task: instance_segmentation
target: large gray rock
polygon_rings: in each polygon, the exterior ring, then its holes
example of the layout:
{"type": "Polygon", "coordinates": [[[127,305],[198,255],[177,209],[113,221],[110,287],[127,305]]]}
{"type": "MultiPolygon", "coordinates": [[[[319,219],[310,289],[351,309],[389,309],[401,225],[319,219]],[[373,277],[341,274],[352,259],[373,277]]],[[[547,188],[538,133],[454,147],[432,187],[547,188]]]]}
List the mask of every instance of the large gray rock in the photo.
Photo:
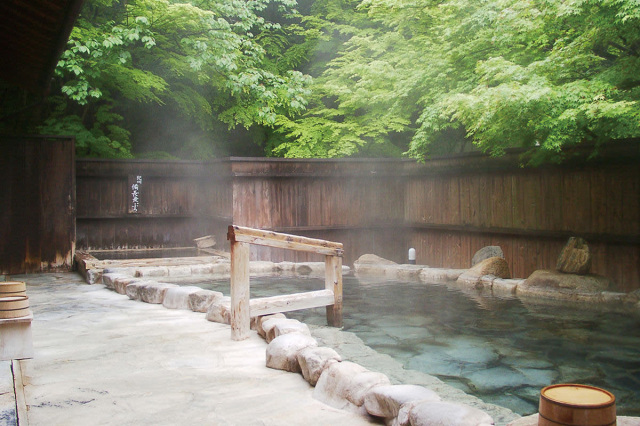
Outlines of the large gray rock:
{"type": "Polygon", "coordinates": [[[480,410],[463,404],[448,402],[438,402],[427,401],[418,403],[412,407],[408,414],[409,420],[411,426],[489,426],[495,424],[491,416],[480,410]]]}
{"type": "Polygon", "coordinates": [[[140,299],[144,302],[154,304],[162,304],[166,293],[169,289],[179,287],[175,284],[161,283],[153,283],[139,287],[138,291],[140,299]]]}
{"type": "Polygon", "coordinates": [[[366,394],[374,387],[389,385],[390,381],[384,374],[370,371],[359,365],[348,361],[344,361],[339,363],[335,363],[328,366],[321,375],[314,390],[314,397],[322,402],[339,409],[346,409],[361,413],[366,415],[366,410],[363,405],[366,394]]]}
{"type": "Polygon", "coordinates": [[[169,275],[167,266],[148,266],[136,268],[135,273],[135,277],[154,277],[167,276],[169,275]]]}
{"type": "Polygon", "coordinates": [[[460,275],[461,275],[467,271],[463,269],[455,269],[433,268],[423,268],[420,272],[419,277],[421,281],[428,283],[433,283],[445,281],[454,281],[458,279],[460,275]]]}
{"type": "Polygon", "coordinates": [[[481,287],[484,286],[491,286],[492,282],[494,278],[502,278],[507,279],[511,277],[508,265],[505,259],[498,257],[491,257],[480,262],[459,276],[456,282],[464,285],[481,287]]]}
{"type": "Polygon", "coordinates": [[[297,333],[290,333],[275,338],[267,345],[266,354],[266,366],[270,368],[300,373],[301,369],[298,360],[298,353],[304,349],[310,347],[318,346],[316,340],[309,336],[297,333]]]}
{"type": "Polygon", "coordinates": [[[142,288],[148,285],[150,285],[153,283],[142,281],[135,281],[137,282],[132,282],[127,285],[124,289],[126,294],[130,299],[135,300],[141,300],[140,292],[142,288]]]}
{"type": "Polygon", "coordinates": [[[477,264],[486,259],[493,257],[499,257],[504,259],[504,254],[500,246],[485,246],[479,250],[475,253],[472,259],[472,266],[477,264]]]}
{"type": "Polygon", "coordinates": [[[308,347],[299,352],[297,356],[298,363],[300,366],[303,377],[313,386],[315,386],[321,374],[327,367],[333,363],[340,362],[342,359],[340,355],[333,349],[325,347],[308,347]]]}
{"type": "Polygon", "coordinates": [[[571,274],[583,275],[588,274],[591,266],[591,256],[589,248],[585,240],[577,237],[570,237],[568,241],[562,250],[558,258],[556,268],[558,271],[571,274]]]}
{"type": "Polygon", "coordinates": [[[394,278],[396,274],[395,268],[399,265],[394,262],[372,254],[364,254],[359,259],[354,262],[354,269],[356,273],[365,275],[390,276],[394,278]]]}
{"type": "Polygon", "coordinates": [[[275,314],[267,315],[258,317],[257,321],[256,322],[256,330],[258,334],[262,337],[266,339],[266,332],[263,327],[263,323],[271,319],[284,319],[287,317],[283,314],[281,313],[277,313],[275,314]]]}
{"type": "Polygon", "coordinates": [[[102,275],[102,281],[106,288],[108,288],[114,290],[115,288],[115,280],[120,278],[130,278],[129,276],[119,273],[107,273],[102,275]]]}
{"type": "Polygon", "coordinates": [[[230,324],[230,316],[231,312],[230,307],[231,300],[229,296],[225,296],[211,304],[206,314],[206,319],[210,321],[215,322],[226,324],[230,324]]]}
{"type": "Polygon", "coordinates": [[[594,275],[580,275],[563,273],[558,271],[544,270],[536,270],[522,284],[518,286],[517,294],[528,294],[532,288],[534,293],[536,288],[549,289],[560,289],[580,293],[594,293],[607,290],[611,285],[611,281],[605,277],[594,275]]]}
{"type": "Polygon", "coordinates": [[[469,274],[477,275],[479,276],[492,275],[499,278],[511,278],[511,276],[508,265],[505,259],[501,257],[491,257],[481,261],[468,270],[469,274]]]}
{"type": "Polygon", "coordinates": [[[162,303],[165,308],[172,309],[179,309],[190,310],[189,301],[190,295],[199,291],[202,290],[200,287],[194,286],[175,286],[177,287],[169,288],[165,293],[164,298],[162,303]]]}
{"type": "Polygon", "coordinates": [[[209,290],[201,290],[189,294],[189,298],[188,303],[191,310],[195,312],[207,312],[210,306],[217,301],[219,301],[224,297],[223,293],[215,291],[209,290]]]}
{"type": "Polygon", "coordinates": [[[277,337],[285,334],[294,333],[298,333],[310,336],[311,334],[309,329],[307,325],[297,320],[293,319],[286,319],[279,319],[275,321],[273,327],[270,327],[266,334],[266,340],[269,342],[277,337]]]}
{"type": "Polygon", "coordinates": [[[174,277],[186,277],[191,275],[192,273],[191,266],[189,265],[171,265],[167,267],[168,275],[174,277]]]}
{"type": "Polygon", "coordinates": [[[127,294],[126,291],[127,286],[133,283],[141,282],[141,280],[128,276],[120,276],[113,280],[113,287],[116,292],[120,294],[127,294]]]}
{"type": "Polygon", "coordinates": [[[214,264],[210,263],[207,263],[203,264],[195,264],[190,267],[192,276],[193,275],[210,275],[214,273],[214,264]]]}
{"type": "Polygon", "coordinates": [[[325,262],[303,262],[295,264],[295,270],[296,274],[301,275],[306,275],[315,274],[317,275],[324,274],[325,268],[325,262]]]}
{"type": "Polygon", "coordinates": [[[414,401],[440,401],[440,397],[433,391],[424,387],[415,385],[390,385],[386,386],[381,386],[373,388],[365,397],[364,401],[364,405],[368,413],[374,416],[390,419],[397,417],[400,409],[403,404],[414,401]]]}
{"type": "Polygon", "coordinates": [[[363,265],[367,264],[382,265],[397,265],[397,263],[387,259],[378,256],[373,254],[364,254],[357,259],[354,263],[354,265],[363,265]]]}
{"type": "Polygon", "coordinates": [[[284,321],[284,322],[289,321],[286,317],[269,316],[271,317],[263,321],[262,320],[260,326],[264,333],[264,337],[267,342],[269,342],[275,338],[275,333],[274,329],[277,324],[284,321]]]}
{"type": "Polygon", "coordinates": [[[278,270],[275,263],[268,261],[250,261],[250,272],[254,274],[269,274],[278,270]]]}

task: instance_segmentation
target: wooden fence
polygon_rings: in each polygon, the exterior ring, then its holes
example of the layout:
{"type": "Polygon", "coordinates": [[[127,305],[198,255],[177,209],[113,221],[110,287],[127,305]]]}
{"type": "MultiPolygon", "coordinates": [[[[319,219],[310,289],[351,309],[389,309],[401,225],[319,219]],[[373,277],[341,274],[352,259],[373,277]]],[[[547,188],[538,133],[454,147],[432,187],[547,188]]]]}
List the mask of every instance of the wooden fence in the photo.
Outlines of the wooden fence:
{"type": "Polygon", "coordinates": [[[26,137],[0,137],[0,204],[2,208],[0,214],[0,274],[16,274],[32,272],[67,270],[72,267],[75,244],[75,190],[74,138],[31,136],[26,137]]]}
{"type": "MultiPolygon", "coordinates": [[[[344,261],[349,264],[362,254],[372,252],[398,262],[405,262],[408,247],[416,247],[418,263],[439,267],[467,268],[475,251],[486,245],[501,245],[514,277],[526,277],[536,269],[554,268],[557,256],[569,236],[582,236],[589,242],[593,255],[593,271],[615,280],[618,290],[629,291],[640,287],[640,144],[630,143],[613,147],[596,161],[580,156],[560,166],[525,168],[519,166],[517,151],[499,159],[474,154],[436,159],[420,164],[407,160],[372,159],[326,160],[305,160],[232,158],[209,163],[191,162],[146,162],[81,160],[77,161],[78,217],[77,221],[78,247],[92,249],[191,246],[193,238],[213,233],[221,246],[224,242],[227,225],[232,224],[300,235],[344,243],[344,261]],[[135,208],[133,187],[138,189],[138,199],[135,208]]],[[[291,260],[321,260],[321,256],[262,246],[251,252],[252,259],[291,260]]]]}
{"type": "Polygon", "coordinates": [[[229,189],[231,184],[228,164],[195,162],[86,160],[77,161],[77,248],[110,250],[115,249],[150,248],[193,246],[192,239],[214,233],[219,241],[224,241],[226,226],[231,223],[232,199],[229,189]]]}

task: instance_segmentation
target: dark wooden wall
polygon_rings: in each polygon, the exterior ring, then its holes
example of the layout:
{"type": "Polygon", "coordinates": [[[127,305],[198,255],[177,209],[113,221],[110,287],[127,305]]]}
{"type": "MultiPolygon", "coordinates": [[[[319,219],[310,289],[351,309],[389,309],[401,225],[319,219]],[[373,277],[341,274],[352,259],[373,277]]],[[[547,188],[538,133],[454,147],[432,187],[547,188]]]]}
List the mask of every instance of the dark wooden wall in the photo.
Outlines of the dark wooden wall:
{"type": "MultiPolygon", "coordinates": [[[[622,291],[640,288],[640,153],[638,144],[626,144],[604,153],[598,161],[588,161],[584,155],[561,165],[533,169],[520,167],[517,152],[499,158],[471,155],[429,160],[424,165],[405,160],[308,160],[232,158],[211,163],[79,160],[77,165],[78,215],[78,247],[95,249],[192,246],[192,238],[213,233],[222,248],[228,247],[224,237],[227,224],[231,223],[342,242],[345,246],[345,263],[350,264],[363,253],[374,253],[399,262],[405,261],[408,248],[415,246],[419,263],[437,267],[467,268],[475,251],[486,245],[501,245],[514,276],[525,277],[538,268],[554,268],[558,254],[569,236],[578,235],[587,239],[593,252],[593,272],[611,277],[622,291]],[[133,212],[131,188],[138,176],[142,176],[137,209],[133,212]]],[[[278,261],[322,260],[305,254],[265,248],[252,248],[252,258],[278,261]]]]}
{"type": "Polygon", "coordinates": [[[33,272],[67,270],[71,268],[75,246],[75,177],[74,140],[70,138],[44,137],[23,137],[17,138],[1,137],[0,142],[0,170],[2,182],[0,190],[0,204],[2,208],[0,215],[0,268],[2,274],[15,274],[33,272]]]}
{"type": "MultiPolygon", "coordinates": [[[[376,160],[329,160],[248,159],[231,158],[233,179],[233,219],[236,224],[338,241],[345,245],[345,262],[353,262],[362,253],[371,251],[375,246],[378,254],[400,259],[406,251],[402,243],[404,239],[402,221],[404,210],[403,176],[399,174],[405,161],[376,160]]],[[[252,251],[252,258],[299,261],[323,259],[309,254],[255,247],[252,251]]]]}
{"type": "Polygon", "coordinates": [[[516,159],[491,160],[471,157],[433,161],[429,167],[413,166],[406,187],[406,226],[414,228],[409,241],[417,250],[419,262],[434,266],[468,268],[474,252],[486,245],[501,245],[514,277],[526,277],[537,269],[554,269],[559,254],[569,236],[580,236],[586,239],[593,255],[592,272],[608,276],[616,282],[619,290],[627,291],[640,287],[640,190],[639,153],[637,144],[605,152],[598,161],[575,160],[562,166],[531,169],[518,168],[516,159]],[[473,169],[466,167],[472,163],[481,163],[473,169]]]}
{"type": "Polygon", "coordinates": [[[77,161],[77,247],[83,249],[125,249],[193,246],[193,239],[204,235],[215,234],[218,239],[224,241],[225,237],[224,230],[231,220],[231,182],[227,164],[217,163],[152,161],[83,160],[77,161]]]}

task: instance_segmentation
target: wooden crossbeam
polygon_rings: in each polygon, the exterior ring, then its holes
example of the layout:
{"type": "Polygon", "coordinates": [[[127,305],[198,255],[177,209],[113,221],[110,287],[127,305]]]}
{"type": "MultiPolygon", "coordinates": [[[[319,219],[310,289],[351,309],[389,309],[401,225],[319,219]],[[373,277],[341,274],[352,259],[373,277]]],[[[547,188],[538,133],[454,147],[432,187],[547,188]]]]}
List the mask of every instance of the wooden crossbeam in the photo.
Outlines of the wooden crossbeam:
{"type": "Polygon", "coordinates": [[[344,252],[342,243],[328,241],[299,236],[249,228],[233,225],[229,225],[228,230],[227,239],[231,242],[241,242],[258,245],[302,251],[334,256],[342,256],[344,252]]]}
{"type": "Polygon", "coordinates": [[[250,300],[250,316],[261,316],[276,313],[286,312],[304,309],[323,307],[334,303],[334,294],[332,290],[323,290],[301,293],[259,298],[250,300]]]}
{"type": "Polygon", "coordinates": [[[340,243],[237,226],[230,224],[227,236],[231,246],[231,336],[233,340],[242,340],[249,337],[250,325],[250,317],[325,306],[328,325],[342,327],[342,263],[343,245],[340,243]],[[251,300],[250,295],[249,250],[252,244],[325,254],[325,290],[269,297],[251,300]]]}

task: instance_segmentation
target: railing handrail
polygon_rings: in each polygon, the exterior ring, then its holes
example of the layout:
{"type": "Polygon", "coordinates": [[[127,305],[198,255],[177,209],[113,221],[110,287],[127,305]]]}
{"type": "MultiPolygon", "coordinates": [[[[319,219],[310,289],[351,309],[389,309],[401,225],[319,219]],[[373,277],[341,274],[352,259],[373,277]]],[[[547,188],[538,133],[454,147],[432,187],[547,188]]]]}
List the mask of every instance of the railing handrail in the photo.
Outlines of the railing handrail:
{"type": "Polygon", "coordinates": [[[342,256],[344,252],[342,243],[335,242],[288,234],[233,225],[229,225],[227,239],[230,241],[242,242],[257,245],[295,250],[335,256],[342,256]]]}
{"type": "Polygon", "coordinates": [[[251,306],[261,315],[268,313],[280,312],[326,306],[327,324],[338,327],[342,327],[342,266],[343,244],[329,241],[244,227],[235,225],[229,225],[227,237],[231,245],[231,319],[231,336],[233,340],[242,340],[248,338],[250,327],[251,306]],[[250,300],[249,266],[250,244],[316,253],[325,255],[325,290],[321,291],[307,292],[250,300]]]}

